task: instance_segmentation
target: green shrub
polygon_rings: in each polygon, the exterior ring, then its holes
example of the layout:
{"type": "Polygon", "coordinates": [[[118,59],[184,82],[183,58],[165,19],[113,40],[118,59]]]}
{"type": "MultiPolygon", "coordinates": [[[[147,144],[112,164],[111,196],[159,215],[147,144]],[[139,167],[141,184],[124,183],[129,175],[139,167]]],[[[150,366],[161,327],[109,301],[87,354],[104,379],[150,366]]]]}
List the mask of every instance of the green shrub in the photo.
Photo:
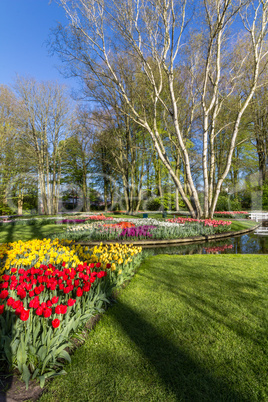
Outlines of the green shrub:
{"type": "Polygon", "coordinates": [[[159,210],[161,206],[161,202],[159,197],[155,197],[157,198],[152,198],[148,200],[146,205],[146,209],[150,211],[157,211],[159,210]]]}
{"type": "Polygon", "coordinates": [[[230,198],[233,196],[224,195],[226,194],[223,194],[219,195],[216,207],[216,211],[240,211],[242,208],[240,201],[236,198],[230,198]]]}
{"type": "Polygon", "coordinates": [[[219,195],[216,207],[216,211],[229,211],[230,209],[230,200],[228,196],[226,195],[219,195]]]}
{"type": "Polygon", "coordinates": [[[14,212],[9,206],[2,204],[0,206],[0,215],[13,215],[14,213],[14,212]]]}
{"type": "Polygon", "coordinates": [[[113,206],[112,211],[115,212],[122,210],[122,209],[119,203],[115,203],[113,206]]]}
{"type": "Polygon", "coordinates": [[[247,210],[251,209],[252,201],[252,194],[251,189],[245,189],[247,190],[240,191],[238,194],[238,198],[241,204],[241,210],[247,210]]]}
{"type": "Polygon", "coordinates": [[[266,186],[263,186],[263,192],[262,203],[262,207],[264,210],[268,210],[268,185],[264,185],[266,186]]]}
{"type": "MultiPolygon", "coordinates": [[[[157,197],[151,198],[147,201],[146,205],[146,209],[150,211],[166,210],[170,210],[175,211],[176,209],[176,198],[175,194],[171,193],[166,193],[161,197],[157,197]]],[[[181,198],[179,200],[179,208],[183,208],[186,206],[181,198]]]]}

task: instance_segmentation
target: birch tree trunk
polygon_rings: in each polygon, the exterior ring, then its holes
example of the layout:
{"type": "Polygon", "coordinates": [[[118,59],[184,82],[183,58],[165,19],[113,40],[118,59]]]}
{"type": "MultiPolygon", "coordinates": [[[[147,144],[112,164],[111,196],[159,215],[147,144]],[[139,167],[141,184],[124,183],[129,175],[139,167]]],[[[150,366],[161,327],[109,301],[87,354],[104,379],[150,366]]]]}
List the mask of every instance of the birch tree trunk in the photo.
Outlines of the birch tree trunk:
{"type": "Polygon", "coordinates": [[[56,31],[53,46],[70,64],[70,69],[76,76],[80,76],[86,87],[89,81],[93,81],[98,89],[102,87],[108,93],[116,92],[117,96],[117,108],[123,114],[147,131],[162,163],[168,172],[192,217],[212,217],[215,209],[222,184],[229,172],[242,117],[257,88],[261,62],[268,56],[263,44],[267,36],[268,3],[264,0],[252,1],[210,0],[196,1],[197,5],[200,33],[190,36],[188,27],[191,23],[195,24],[197,15],[187,21],[188,15],[194,11],[186,0],[154,0],[150,2],[142,0],[112,2],[99,0],[75,0],[71,2],[59,0],[71,24],[65,30],[61,27],[56,31]],[[233,93],[238,97],[240,104],[235,120],[232,124],[228,155],[223,162],[222,173],[215,176],[214,146],[216,133],[221,132],[224,128],[219,126],[219,112],[233,93]],[[193,173],[193,161],[188,145],[189,135],[194,129],[196,133],[195,146],[202,155],[202,165],[198,182],[202,182],[204,197],[204,211],[200,205],[196,182],[193,173]],[[238,18],[243,23],[246,39],[249,43],[248,52],[241,58],[234,57],[234,39],[231,32],[231,24],[238,18]],[[237,83],[243,75],[243,64],[252,55],[252,68],[248,93],[238,92],[237,83]],[[186,187],[181,183],[176,174],[176,165],[171,156],[171,149],[180,154],[184,168],[186,187]],[[182,96],[177,87],[184,86],[184,101],[190,111],[190,119],[182,119],[182,96]],[[132,71],[136,81],[134,88],[139,97],[134,100],[131,95],[133,91],[133,80],[130,84],[128,71],[132,71]],[[190,200],[188,199],[185,188],[189,188],[190,200]]]}

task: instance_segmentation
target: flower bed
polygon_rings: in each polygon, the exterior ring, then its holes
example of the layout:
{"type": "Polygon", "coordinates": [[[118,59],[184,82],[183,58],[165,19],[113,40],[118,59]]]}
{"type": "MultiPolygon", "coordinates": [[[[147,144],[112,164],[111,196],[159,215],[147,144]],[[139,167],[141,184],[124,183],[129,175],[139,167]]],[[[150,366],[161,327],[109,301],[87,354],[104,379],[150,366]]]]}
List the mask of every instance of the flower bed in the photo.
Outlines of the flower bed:
{"type": "Polygon", "coordinates": [[[214,228],[215,232],[213,233],[220,233],[225,232],[229,230],[232,223],[231,221],[224,221],[209,219],[202,219],[184,218],[179,217],[172,219],[168,219],[169,222],[180,223],[191,223],[195,222],[200,224],[204,226],[205,227],[209,227],[214,228]]]}
{"type": "Polygon", "coordinates": [[[134,223],[123,221],[125,222],[120,222],[112,224],[103,224],[104,227],[113,227],[120,228],[122,229],[135,227],[135,224],[134,223]]]}
{"type": "Polygon", "coordinates": [[[114,219],[111,217],[107,217],[102,214],[103,215],[94,215],[90,216],[85,220],[94,221],[105,221],[110,220],[110,221],[114,219]]]}
{"type": "Polygon", "coordinates": [[[57,223],[62,224],[76,224],[83,223],[87,220],[85,219],[65,219],[61,220],[58,220],[57,223]]]}
{"type": "Polygon", "coordinates": [[[54,236],[56,236],[62,239],[69,239],[77,241],[95,241],[128,240],[157,239],[155,240],[184,238],[188,237],[212,235],[218,233],[229,231],[231,226],[231,221],[206,220],[202,220],[187,218],[181,218],[171,219],[164,221],[159,221],[155,219],[133,219],[129,218],[125,223],[120,220],[116,221],[112,224],[108,224],[99,222],[69,228],[64,232],[54,236]],[[122,224],[124,228],[122,230],[122,224]]]}
{"type": "Polygon", "coordinates": [[[129,227],[124,228],[120,234],[120,238],[125,239],[123,238],[127,239],[131,238],[131,239],[135,238],[140,239],[145,239],[152,238],[153,236],[153,230],[157,228],[157,226],[151,225],[143,225],[141,226],[133,227],[129,228],[129,227]]]}
{"type": "Polygon", "coordinates": [[[62,360],[71,361],[65,347],[71,346],[70,336],[90,318],[97,313],[103,311],[103,307],[108,303],[112,290],[134,274],[134,270],[141,263],[141,248],[118,245],[96,247],[91,249],[87,247],[76,246],[69,242],[64,245],[57,240],[36,240],[28,242],[19,242],[1,245],[0,250],[1,271],[0,284],[0,352],[5,358],[10,368],[17,369],[28,387],[29,379],[36,378],[42,387],[47,378],[64,373],[62,360]]]}

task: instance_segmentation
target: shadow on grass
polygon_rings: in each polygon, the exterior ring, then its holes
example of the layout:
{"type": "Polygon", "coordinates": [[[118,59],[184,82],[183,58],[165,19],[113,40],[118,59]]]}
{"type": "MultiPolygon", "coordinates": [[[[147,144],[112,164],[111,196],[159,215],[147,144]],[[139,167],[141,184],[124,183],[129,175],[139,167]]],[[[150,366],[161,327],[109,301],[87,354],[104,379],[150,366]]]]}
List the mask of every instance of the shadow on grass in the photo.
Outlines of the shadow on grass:
{"type": "Polygon", "coordinates": [[[5,243],[12,243],[14,240],[14,236],[15,226],[13,225],[7,225],[5,226],[1,226],[0,229],[1,232],[3,228],[6,233],[4,242],[3,240],[0,242],[5,243]]]}
{"type": "Polygon", "coordinates": [[[0,227],[0,231],[1,233],[1,228],[3,228],[3,230],[1,234],[1,243],[11,243],[19,240],[26,241],[30,239],[36,238],[41,239],[44,237],[42,233],[41,226],[37,225],[15,225],[9,224],[4,227],[0,227]]]}
{"type": "Polygon", "coordinates": [[[43,224],[45,225],[38,224],[20,225],[16,225],[8,224],[10,225],[0,226],[0,243],[10,243],[21,240],[26,241],[34,239],[38,239],[42,240],[44,238],[48,238],[53,235],[60,233],[65,229],[66,225],[58,224],[57,225],[53,224],[43,224]]]}
{"type": "Polygon", "coordinates": [[[53,235],[57,235],[55,234],[60,233],[66,228],[66,224],[57,223],[56,225],[52,225],[48,224],[49,225],[44,225],[40,226],[36,225],[31,226],[31,239],[39,239],[41,240],[45,238],[49,238],[53,235]]]}
{"type": "Polygon", "coordinates": [[[40,230],[41,226],[37,225],[32,225],[30,226],[31,230],[32,238],[35,239],[43,239],[45,237],[42,232],[42,230],[40,230]]]}
{"type": "MultiPolygon", "coordinates": [[[[176,297],[182,300],[196,312],[211,322],[215,322],[224,326],[235,333],[239,336],[250,340],[257,344],[263,345],[263,342],[266,336],[266,329],[264,325],[256,331],[256,311],[257,309],[260,322],[262,314],[264,321],[267,308],[267,297],[256,293],[258,289],[258,285],[251,279],[251,281],[243,279],[237,280],[224,278],[224,276],[213,273],[214,283],[208,282],[206,274],[197,271],[182,273],[173,276],[173,283],[164,279],[165,269],[158,271],[164,291],[172,293],[176,297]],[[198,285],[198,287],[186,287],[181,285],[184,281],[184,277],[188,279],[192,277],[192,284],[198,285]],[[255,294],[246,292],[245,289],[255,290],[255,294]]],[[[158,279],[144,273],[140,271],[140,275],[148,280],[155,281],[157,287],[158,279]]]]}
{"type": "Polygon", "coordinates": [[[246,398],[235,391],[228,383],[217,377],[203,367],[201,363],[192,359],[189,355],[157,332],[156,328],[148,322],[139,314],[128,306],[120,302],[117,308],[110,309],[109,313],[121,326],[124,331],[140,350],[143,355],[153,366],[164,384],[168,392],[173,394],[178,401],[250,401],[250,397],[246,398]]]}

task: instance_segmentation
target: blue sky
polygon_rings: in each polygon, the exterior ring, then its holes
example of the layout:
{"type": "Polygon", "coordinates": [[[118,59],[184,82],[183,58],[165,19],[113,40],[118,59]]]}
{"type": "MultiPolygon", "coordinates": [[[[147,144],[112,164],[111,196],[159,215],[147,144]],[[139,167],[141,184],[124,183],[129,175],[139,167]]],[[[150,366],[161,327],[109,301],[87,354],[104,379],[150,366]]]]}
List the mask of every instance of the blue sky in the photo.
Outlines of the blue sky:
{"type": "Polygon", "coordinates": [[[49,56],[46,44],[50,33],[50,29],[56,26],[58,21],[63,24],[67,23],[63,9],[57,5],[54,1],[44,0],[0,0],[0,84],[12,85],[16,78],[16,74],[35,78],[39,81],[56,80],[67,85],[71,88],[78,89],[79,85],[74,79],[64,79],[55,66],[60,66],[61,62],[57,56],[49,56]]]}
{"type": "Polygon", "coordinates": [[[46,45],[51,28],[55,27],[58,21],[64,24],[67,22],[64,14],[64,10],[52,1],[50,5],[48,0],[0,0],[0,84],[11,85],[15,82],[16,74],[35,78],[39,81],[56,80],[61,83],[64,83],[70,87],[75,84],[75,80],[65,80],[54,66],[62,64],[56,55],[50,57],[46,45]]]}

